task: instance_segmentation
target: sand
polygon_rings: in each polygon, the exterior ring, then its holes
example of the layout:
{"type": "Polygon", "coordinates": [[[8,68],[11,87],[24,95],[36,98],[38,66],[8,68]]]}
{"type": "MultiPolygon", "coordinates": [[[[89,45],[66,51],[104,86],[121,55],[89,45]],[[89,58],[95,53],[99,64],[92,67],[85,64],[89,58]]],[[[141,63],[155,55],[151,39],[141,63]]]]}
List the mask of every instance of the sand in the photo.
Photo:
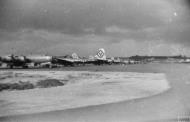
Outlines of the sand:
{"type": "Polygon", "coordinates": [[[27,90],[20,90],[4,91],[0,92],[0,117],[7,116],[17,115],[38,113],[51,111],[64,110],[84,107],[87,106],[92,106],[105,104],[114,103],[136,99],[145,98],[162,93],[170,88],[169,82],[166,79],[165,74],[161,73],[148,73],[126,72],[101,72],[79,71],[18,71],[0,71],[1,77],[0,83],[12,83],[20,81],[25,81],[30,82],[35,84],[37,81],[49,78],[59,79],[59,80],[64,82],[67,81],[66,85],[62,86],[47,88],[38,88],[27,90]]]}

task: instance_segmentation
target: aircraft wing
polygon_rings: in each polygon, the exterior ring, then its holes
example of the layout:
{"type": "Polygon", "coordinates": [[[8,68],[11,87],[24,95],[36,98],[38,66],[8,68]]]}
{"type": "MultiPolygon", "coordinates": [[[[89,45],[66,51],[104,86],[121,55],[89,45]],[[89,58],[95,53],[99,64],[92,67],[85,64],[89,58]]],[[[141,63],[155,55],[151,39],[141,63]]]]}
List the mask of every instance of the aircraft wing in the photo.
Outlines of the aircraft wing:
{"type": "Polygon", "coordinates": [[[109,64],[111,63],[107,60],[95,59],[93,60],[87,60],[86,63],[88,64],[101,65],[105,64],[109,64]]]}
{"type": "Polygon", "coordinates": [[[55,63],[60,64],[66,66],[74,66],[75,64],[75,60],[67,58],[55,58],[54,61],[55,63]]]}

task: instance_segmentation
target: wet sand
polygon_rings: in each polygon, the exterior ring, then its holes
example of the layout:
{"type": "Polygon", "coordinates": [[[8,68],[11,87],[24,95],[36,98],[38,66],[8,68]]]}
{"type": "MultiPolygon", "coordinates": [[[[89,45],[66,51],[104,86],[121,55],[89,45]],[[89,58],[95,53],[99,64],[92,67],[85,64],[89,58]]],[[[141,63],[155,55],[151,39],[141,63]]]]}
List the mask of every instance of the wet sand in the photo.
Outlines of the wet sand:
{"type": "MultiPolygon", "coordinates": [[[[188,94],[190,90],[190,77],[189,73],[190,69],[189,65],[185,64],[147,64],[143,65],[132,65],[128,66],[127,71],[132,72],[142,72],[142,73],[146,72],[153,73],[151,72],[158,73],[165,73],[167,78],[171,85],[171,90],[158,95],[141,99],[137,99],[128,101],[124,101],[113,103],[83,107],[79,108],[63,110],[54,111],[37,114],[23,115],[8,117],[2,117],[0,121],[32,121],[30,122],[37,121],[68,121],[77,122],[75,121],[84,122],[93,122],[91,121],[100,122],[123,122],[130,121],[128,122],[147,121],[171,121],[186,117],[189,115],[190,101],[190,95],[188,94]]],[[[126,71],[121,67],[115,67],[114,71],[126,71]]],[[[103,70],[110,69],[110,67],[104,67],[103,70]]],[[[102,68],[97,68],[99,71],[102,68]]],[[[92,69],[96,69],[94,66],[92,69]]],[[[83,67],[82,70],[86,70],[83,67]]]]}

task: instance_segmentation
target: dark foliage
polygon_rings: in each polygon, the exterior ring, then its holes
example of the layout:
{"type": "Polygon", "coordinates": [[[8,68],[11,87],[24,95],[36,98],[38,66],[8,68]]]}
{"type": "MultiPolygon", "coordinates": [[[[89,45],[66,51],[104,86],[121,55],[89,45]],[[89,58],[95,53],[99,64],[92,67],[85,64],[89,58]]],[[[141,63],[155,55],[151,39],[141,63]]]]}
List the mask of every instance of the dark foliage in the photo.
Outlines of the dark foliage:
{"type": "Polygon", "coordinates": [[[0,91],[7,90],[19,90],[32,89],[34,88],[34,85],[28,82],[21,82],[17,83],[1,83],[0,86],[0,91]]]}
{"type": "Polygon", "coordinates": [[[62,86],[65,84],[56,79],[45,79],[47,80],[42,80],[38,82],[37,81],[37,86],[42,88],[53,87],[58,86],[62,86]]]}

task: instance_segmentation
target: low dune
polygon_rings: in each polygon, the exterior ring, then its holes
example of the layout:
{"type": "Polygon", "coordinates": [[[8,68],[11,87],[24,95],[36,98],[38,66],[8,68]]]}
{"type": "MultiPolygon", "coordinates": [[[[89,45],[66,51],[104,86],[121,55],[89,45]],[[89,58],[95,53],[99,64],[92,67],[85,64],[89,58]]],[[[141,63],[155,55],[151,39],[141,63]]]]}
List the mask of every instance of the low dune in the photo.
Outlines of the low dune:
{"type": "Polygon", "coordinates": [[[170,86],[166,79],[165,75],[161,73],[149,73],[115,72],[100,72],[78,71],[8,71],[0,71],[0,83],[13,83],[26,82],[30,83],[34,85],[40,84],[39,81],[43,81],[43,84],[46,79],[52,79],[56,82],[60,81],[60,85],[55,85],[54,83],[48,84],[45,82],[46,87],[34,87],[33,89],[15,90],[17,89],[9,90],[4,90],[0,92],[0,116],[7,116],[43,112],[76,108],[87,106],[97,105],[129,100],[134,99],[147,97],[161,93],[169,89],[170,86]]]}

